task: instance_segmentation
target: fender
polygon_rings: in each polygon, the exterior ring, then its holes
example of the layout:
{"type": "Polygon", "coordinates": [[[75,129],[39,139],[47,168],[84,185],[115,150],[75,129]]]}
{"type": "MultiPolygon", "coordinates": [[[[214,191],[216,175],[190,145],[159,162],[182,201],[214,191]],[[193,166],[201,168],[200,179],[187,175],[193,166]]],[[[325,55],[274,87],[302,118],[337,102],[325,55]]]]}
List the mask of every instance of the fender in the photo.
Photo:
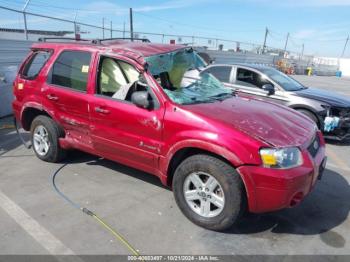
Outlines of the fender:
{"type": "Polygon", "coordinates": [[[324,109],[321,111],[317,111],[313,108],[307,105],[295,104],[291,105],[289,107],[297,111],[299,109],[310,111],[318,120],[320,125],[320,129],[323,130],[324,121],[324,117],[327,115],[327,111],[328,110],[324,109]]]}
{"type": "Polygon", "coordinates": [[[56,121],[56,118],[53,110],[48,110],[48,108],[42,105],[43,104],[37,101],[28,101],[23,104],[20,114],[20,121],[22,126],[24,126],[23,120],[24,121],[23,115],[25,111],[31,108],[33,108],[41,111],[46,113],[47,114],[53,119],[56,121]]]}
{"type": "Polygon", "coordinates": [[[204,150],[223,157],[230,162],[233,166],[237,167],[243,164],[243,163],[236,154],[223,147],[210,143],[200,140],[193,139],[184,140],[180,141],[172,146],[164,157],[160,157],[159,162],[159,166],[161,173],[161,180],[164,185],[168,184],[167,183],[167,177],[170,163],[174,155],[180,150],[187,148],[196,148],[204,150]]]}
{"type": "Polygon", "coordinates": [[[298,109],[304,109],[309,111],[316,115],[318,115],[319,112],[314,109],[316,108],[313,108],[307,105],[301,104],[294,104],[287,106],[295,110],[298,109]]]}

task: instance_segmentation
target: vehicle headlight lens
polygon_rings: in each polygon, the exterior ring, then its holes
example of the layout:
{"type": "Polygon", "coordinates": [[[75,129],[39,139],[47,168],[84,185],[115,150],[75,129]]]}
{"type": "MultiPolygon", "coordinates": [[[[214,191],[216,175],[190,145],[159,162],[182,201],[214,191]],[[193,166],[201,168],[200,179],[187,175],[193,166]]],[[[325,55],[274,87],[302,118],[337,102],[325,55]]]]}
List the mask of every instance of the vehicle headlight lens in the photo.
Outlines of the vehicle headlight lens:
{"type": "Polygon", "coordinates": [[[301,153],[299,149],[295,147],[290,147],[292,148],[274,149],[270,148],[266,148],[260,149],[260,154],[264,167],[275,168],[285,169],[294,167],[302,165],[303,161],[301,153]]]}

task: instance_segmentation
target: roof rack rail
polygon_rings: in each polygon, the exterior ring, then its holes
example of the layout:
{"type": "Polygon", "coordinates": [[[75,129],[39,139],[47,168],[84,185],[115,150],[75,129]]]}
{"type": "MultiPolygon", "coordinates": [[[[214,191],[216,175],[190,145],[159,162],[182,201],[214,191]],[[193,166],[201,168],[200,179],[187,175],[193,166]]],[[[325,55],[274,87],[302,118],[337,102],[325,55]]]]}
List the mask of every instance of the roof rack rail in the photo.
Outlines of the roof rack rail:
{"type": "Polygon", "coordinates": [[[92,40],[83,39],[79,39],[66,37],[42,37],[38,38],[38,41],[41,42],[47,42],[47,40],[64,40],[79,41],[89,41],[91,42],[92,40]]]}
{"type": "Polygon", "coordinates": [[[100,44],[104,41],[120,40],[124,40],[139,41],[146,43],[150,43],[151,41],[149,39],[145,38],[105,38],[103,39],[96,39],[92,40],[92,43],[96,44],[100,44]]]}

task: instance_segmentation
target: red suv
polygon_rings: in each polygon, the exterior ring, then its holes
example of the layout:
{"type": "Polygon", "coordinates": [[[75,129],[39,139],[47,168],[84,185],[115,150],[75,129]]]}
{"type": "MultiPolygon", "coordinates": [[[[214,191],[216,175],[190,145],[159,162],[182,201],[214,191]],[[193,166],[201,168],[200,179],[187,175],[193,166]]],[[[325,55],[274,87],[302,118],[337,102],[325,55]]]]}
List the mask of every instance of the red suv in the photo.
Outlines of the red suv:
{"type": "Polygon", "coordinates": [[[208,72],[190,81],[183,81],[184,74],[190,70],[203,69],[207,65],[191,48],[179,45],[169,45],[120,40],[85,42],[40,42],[33,45],[30,53],[21,66],[14,84],[15,99],[13,105],[15,115],[25,130],[30,130],[34,150],[38,158],[50,162],[57,162],[63,159],[67,150],[77,149],[125,164],[158,176],[163,184],[172,187],[176,201],[182,212],[193,222],[208,229],[223,230],[231,226],[245,210],[256,213],[271,211],[296,205],[311,191],[325,167],[325,142],[316,125],[305,116],[286,107],[253,99],[239,98],[208,72]]]}

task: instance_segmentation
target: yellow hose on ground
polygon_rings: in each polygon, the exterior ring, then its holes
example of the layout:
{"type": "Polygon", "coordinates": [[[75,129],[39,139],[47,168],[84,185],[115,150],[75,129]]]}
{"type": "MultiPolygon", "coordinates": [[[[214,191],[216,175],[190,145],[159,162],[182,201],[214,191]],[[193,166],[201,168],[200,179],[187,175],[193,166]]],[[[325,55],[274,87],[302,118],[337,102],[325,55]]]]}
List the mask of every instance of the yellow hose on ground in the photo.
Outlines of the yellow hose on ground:
{"type": "Polygon", "coordinates": [[[14,125],[9,124],[5,124],[5,125],[0,126],[0,130],[7,129],[14,129],[15,128],[14,125]]]}
{"type": "Polygon", "coordinates": [[[95,219],[111,233],[123,244],[136,256],[140,256],[139,252],[120,234],[117,232],[112,228],[105,222],[95,214],[94,214],[91,216],[95,219]]]}

